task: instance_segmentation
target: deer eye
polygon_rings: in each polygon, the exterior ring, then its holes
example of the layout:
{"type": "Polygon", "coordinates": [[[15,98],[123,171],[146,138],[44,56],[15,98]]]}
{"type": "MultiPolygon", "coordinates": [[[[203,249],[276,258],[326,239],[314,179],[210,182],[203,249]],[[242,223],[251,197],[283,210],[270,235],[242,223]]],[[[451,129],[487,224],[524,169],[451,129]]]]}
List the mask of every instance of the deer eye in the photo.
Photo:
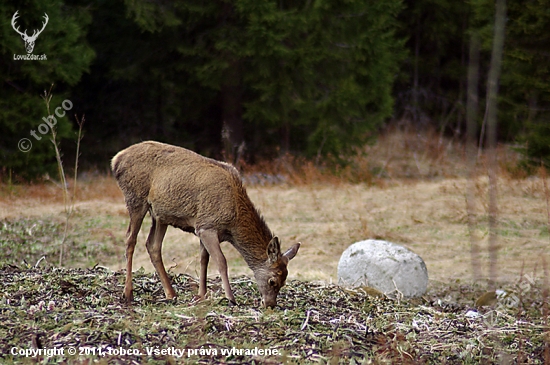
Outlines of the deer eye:
{"type": "Polygon", "coordinates": [[[268,284],[271,286],[275,286],[276,285],[276,281],[275,278],[271,278],[268,280],[268,284]]]}

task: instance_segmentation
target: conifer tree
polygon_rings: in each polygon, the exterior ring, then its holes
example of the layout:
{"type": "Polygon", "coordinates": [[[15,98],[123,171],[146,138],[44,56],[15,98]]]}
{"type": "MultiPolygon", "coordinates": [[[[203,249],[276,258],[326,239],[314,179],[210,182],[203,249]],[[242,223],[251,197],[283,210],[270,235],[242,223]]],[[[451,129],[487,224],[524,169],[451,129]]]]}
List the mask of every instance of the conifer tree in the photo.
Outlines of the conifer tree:
{"type": "Polygon", "coordinates": [[[195,91],[204,95],[206,90],[214,91],[209,102],[219,108],[219,121],[205,120],[223,127],[223,137],[233,155],[244,141],[250,153],[258,153],[274,147],[315,155],[339,155],[364,142],[368,131],[376,128],[392,111],[391,89],[402,53],[402,43],[395,38],[396,16],[401,9],[400,1],[369,3],[358,1],[339,3],[330,1],[286,2],[242,0],[202,2],[154,3],[138,0],[126,1],[130,14],[146,32],[155,33],[167,40],[166,49],[175,49],[180,56],[180,66],[200,89],[195,91]],[[180,37],[168,37],[175,33],[180,37]]]}
{"type": "MultiPolygon", "coordinates": [[[[54,84],[53,91],[54,97],[51,102],[52,112],[67,98],[71,98],[67,87],[77,84],[83,72],[86,72],[94,54],[84,39],[87,25],[91,20],[85,8],[77,5],[69,5],[60,0],[51,1],[35,0],[22,3],[15,1],[5,1],[0,3],[0,25],[2,36],[0,40],[0,76],[2,80],[0,91],[0,158],[1,174],[5,176],[10,174],[32,178],[55,168],[55,159],[49,133],[41,133],[49,130],[50,126],[45,124],[44,118],[48,116],[42,94],[54,84]],[[32,54],[39,58],[45,56],[45,60],[21,60],[27,53],[22,38],[12,27],[12,20],[17,11],[14,21],[17,30],[30,36],[37,30],[44,28],[36,40],[32,54]],[[31,140],[32,148],[27,152],[22,152],[18,147],[18,143],[23,137],[31,140]]],[[[65,113],[65,117],[56,117],[55,126],[58,130],[58,138],[70,136],[71,126],[68,115],[73,115],[76,109],[71,108],[70,113],[61,108],[59,114],[65,113]]]]}

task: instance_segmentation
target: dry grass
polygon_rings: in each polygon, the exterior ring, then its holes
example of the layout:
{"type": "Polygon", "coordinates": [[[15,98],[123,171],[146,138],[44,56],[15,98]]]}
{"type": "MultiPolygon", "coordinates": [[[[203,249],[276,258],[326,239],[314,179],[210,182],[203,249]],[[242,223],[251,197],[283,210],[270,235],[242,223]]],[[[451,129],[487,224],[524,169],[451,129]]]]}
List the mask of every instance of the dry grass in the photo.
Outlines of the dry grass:
{"type": "MultiPolygon", "coordinates": [[[[274,186],[249,188],[249,193],[273,231],[281,237],[285,247],[296,241],[303,243],[300,253],[291,264],[291,275],[296,278],[311,280],[335,280],[338,257],[349,244],[367,238],[381,238],[405,245],[421,255],[426,262],[432,279],[445,281],[460,278],[469,280],[471,272],[465,202],[466,179],[447,179],[440,182],[415,182],[384,188],[360,185],[316,186],[274,186]],[[300,267],[298,273],[293,267],[300,267]]],[[[547,254],[548,236],[542,180],[538,177],[527,180],[502,180],[499,188],[501,199],[500,211],[501,243],[500,267],[503,278],[509,279],[519,275],[522,267],[529,273],[534,272],[542,257],[547,254]]],[[[87,229],[83,234],[94,242],[104,242],[117,257],[98,258],[98,263],[117,269],[123,268],[124,237],[127,221],[122,197],[96,199],[82,200],[76,204],[75,226],[87,229]]],[[[198,240],[192,235],[170,228],[165,239],[164,254],[167,266],[178,265],[175,271],[195,274],[198,270],[198,240]]],[[[60,216],[63,208],[62,203],[47,204],[43,199],[6,205],[0,203],[7,215],[1,218],[19,216],[60,216]]],[[[477,184],[478,194],[477,217],[479,236],[485,240],[487,232],[486,180],[480,179],[477,184]]],[[[136,268],[143,266],[148,270],[152,270],[144,245],[150,222],[147,218],[140,234],[136,255],[136,268]]],[[[233,274],[250,274],[243,260],[230,245],[224,245],[233,274]]],[[[104,184],[112,184],[106,179],[104,184]]]]}

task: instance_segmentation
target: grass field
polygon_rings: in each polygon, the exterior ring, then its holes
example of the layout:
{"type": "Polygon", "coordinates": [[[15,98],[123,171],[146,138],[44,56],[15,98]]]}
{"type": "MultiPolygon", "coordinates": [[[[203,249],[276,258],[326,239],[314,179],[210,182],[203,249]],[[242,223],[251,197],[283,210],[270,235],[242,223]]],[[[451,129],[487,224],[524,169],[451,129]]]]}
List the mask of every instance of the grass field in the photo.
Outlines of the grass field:
{"type": "MultiPolygon", "coordinates": [[[[419,136],[402,132],[383,136],[375,146],[366,147],[367,157],[358,158],[336,177],[310,165],[288,165],[283,159],[274,172],[286,176],[281,183],[250,185],[247,191],[272,230],[282,239],[283,249],[298,241],[303,242],[299,253],[289,266],[289,284],[282,292],[281,310],[258,310],[257,291],[248,278],[252,273],[238,253],[228,243],[223,246],[241,305],[238,309],[227,308],[217,282],[216,266],[210,267],[213,288],[208,303],[188,307],[196,290],[199,261],[198,238],[169,227],[163,246],[164,262],[175,279],[180,298],[177,303],[164,303],[160,283],[156,280],[144,244],[151,220],[147,218],[139,236],[133,269],[143,268],[135,279],[142,282],[135,307],[124,307],[120,301],[125,235],[128,219],[122,196],[111,176],[89,175],[78,182],[78,193],[65,247],[64,271],[57,271],[59,244],[64,228],[64,206],[59,187],[47,182],[28,186],[2,185],[0,192],[0,264],[3,268],[4,292],[0,308],[1,316],[24,316],[14,323],[27,337],[10,338],[14,334],[0,325],[4,356],[15,346],[36,347],[32,333],[40,333],[42,345],[86,343],[73,326],[80,325],[76,318],[96,310],[110,326],[104,327],[94,319],[81,325],[89,336],[102,330],[111,335],[86,345],[105,348],[122,340],[114,334],[129,334],[128,346],[169,346],[184,348],[253,348],[256,342],[279,349],[279,356],[250,357],[198,356],[191,362],[267,362],[393,363],[505,363],[511,362],[545,363],[548,337],[545,263],[549,261],[548,196],[544,175],[525,176],[515,169],[517,157],[504,147],[500,152],[500,170],[498,184],[498,288],[520,300],[520,304],[507,305],[500,299],[477,311],[473,318],[465,316],[488,287],[488,183],[480,161],[477,177],[468,180],[461,146],[433,135],[419,136]],[[361,292],[337,289],[337,266],[340,255],[350,244],[371,237],[399,243],[419,254],[427,265],[431,283],[423,300],[397,301],[374,299],[361,292]],[[466,197],[469,188],[475,198],[472,227],[481,247],[481,278],[473,279],[466,197]],[[64,304],[71,314],[64,317],[62,307],[28,314],[29,305],[68,302],[75,296],[78,303],[64,304]],[[148,328],[160,329],[165,321],[169,340],[147,339],[148,328]],[[263,341],[253,336],[254,331],[265,332],[263,341]],[[52,324],[48,312],[58,319],[52,324]],[[54,342],[65,335],[66,342],[54,342]],[[345,320],[347,325],[332,326],[345,320]],[[270,328],[270,322],[281,324],[270,328]]],[[[125,363],[146,362],[147,356],[110,356],[103,358],[92,355],[67,359],[71,362],[83,361],[125,363]]],[[[158,356],[155,361],[182,361],[176,357],[158,356]]],[[[23,359],[18,355],[9,357],[14,363],[23,359]]]]}

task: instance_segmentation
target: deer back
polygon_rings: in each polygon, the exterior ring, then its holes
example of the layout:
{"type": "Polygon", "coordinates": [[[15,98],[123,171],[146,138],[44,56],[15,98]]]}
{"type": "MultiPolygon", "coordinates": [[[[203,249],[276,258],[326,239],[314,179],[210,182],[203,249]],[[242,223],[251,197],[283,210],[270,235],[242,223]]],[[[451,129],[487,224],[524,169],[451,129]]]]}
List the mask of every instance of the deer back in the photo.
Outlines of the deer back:
{"type": "Polygon", "coordinates": [[[155,142],[149,141],[134,145],[118,153],[112,160],[112,168],[116,179],[125,196],[128,205],[138,205],[148,204],[153,215],[169,224],[181,228],[181,222],[187,220],[195,228],[209,229],[214,227],[220,231],[234,232],[238,216],[247,216],[246,209],[254,209],[246,194],[237,170],[231,165],[205,157],[183,148],[155,142]]]}

